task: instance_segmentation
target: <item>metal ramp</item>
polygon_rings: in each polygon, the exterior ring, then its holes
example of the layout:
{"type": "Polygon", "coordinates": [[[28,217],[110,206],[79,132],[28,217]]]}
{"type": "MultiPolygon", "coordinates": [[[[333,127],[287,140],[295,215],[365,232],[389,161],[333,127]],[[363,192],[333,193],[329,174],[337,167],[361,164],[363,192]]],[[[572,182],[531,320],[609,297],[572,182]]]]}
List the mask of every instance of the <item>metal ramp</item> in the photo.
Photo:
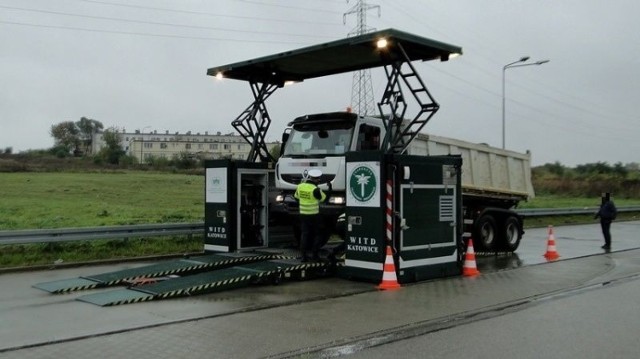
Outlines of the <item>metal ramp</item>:
{"type": "Polygon", "coordinates": [[[105,292],[85,295],[77,298],[77,300],[101,306],[110,306],[126,304],[184,296],[189,296],[244,287],[254,284],[267,283],[277,284],[284,279],[293,278],[303,279],[326,273],[330,265],[324,262],[308,262],[304,263],[294,259],[284,259],[259,262],[212,271],[166,280],[160,282],[105,292]]]}
{"type": "Polygon", "coordinates": [[[129,281],[139,278],[157,278],[170,275],[177,275],[192,274],[208,270],[219,268],[223,268],[245,263],[248,263],[288,257],[278,253],[269,254],[243,253],[225,253],[221,254],[215,254],[159,263],[147,266],[93,275],[34,284],[33,287],[55,294],[68,293],[74,291],[93,289],[125,284],[129,281]]]}

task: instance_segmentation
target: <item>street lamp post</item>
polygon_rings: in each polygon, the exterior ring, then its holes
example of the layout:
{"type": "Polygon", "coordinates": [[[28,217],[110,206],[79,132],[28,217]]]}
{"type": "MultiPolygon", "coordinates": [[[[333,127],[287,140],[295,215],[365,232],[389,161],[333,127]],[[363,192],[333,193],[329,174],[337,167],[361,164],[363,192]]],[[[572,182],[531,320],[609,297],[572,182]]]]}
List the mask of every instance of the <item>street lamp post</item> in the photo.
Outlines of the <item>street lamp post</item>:
{"type": "Polygon", "coordinates": [[[506,104],[505,89],[505,73],[508,68],[521,67],[526,66],[541,65],[550,61],[551,60],[544,60],[538,61],[534,63],[523,63],[529,60],[530,56],[524,56],[518,60],[503,66],[502,77],[502,149],[505,149],[506,116],[505,111],[506,104]]]}

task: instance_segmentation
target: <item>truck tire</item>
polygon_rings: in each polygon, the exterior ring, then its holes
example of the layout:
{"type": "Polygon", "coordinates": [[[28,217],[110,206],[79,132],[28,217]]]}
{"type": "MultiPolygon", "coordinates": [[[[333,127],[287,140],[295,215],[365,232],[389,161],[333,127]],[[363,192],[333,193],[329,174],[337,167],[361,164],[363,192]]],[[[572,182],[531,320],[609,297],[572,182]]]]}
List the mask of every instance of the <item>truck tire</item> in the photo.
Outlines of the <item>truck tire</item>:
{"type": "Polygon", "coordinates": [[[521,238],[521,222],[515,217],[511,216],[506,219],[504,223],[503,231],[502,245],[506,251],[513,252],[518,248],[521,238]]]}
{"type": "Polygon", "coordinates": [[[475,235],[473,238],[474,242],[474,246],[478,246],[478,250],[485,251],[491,251],[495,248],[497,240],[497,230],[496,223],[495,219],[490,215],[486,214],[477,219],[475,227],[476,231],[475,235]]]}

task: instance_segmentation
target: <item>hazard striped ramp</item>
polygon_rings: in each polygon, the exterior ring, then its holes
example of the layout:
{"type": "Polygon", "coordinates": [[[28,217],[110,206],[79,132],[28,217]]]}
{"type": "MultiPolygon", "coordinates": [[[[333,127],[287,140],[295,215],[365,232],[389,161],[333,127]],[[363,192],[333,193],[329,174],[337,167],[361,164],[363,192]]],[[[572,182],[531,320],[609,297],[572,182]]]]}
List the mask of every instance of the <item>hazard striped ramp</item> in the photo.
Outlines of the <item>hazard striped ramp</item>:
{"type": "Polygon", "coordinates": [[[34,284],[33,287],[55,294],[67,293],[76,291],[107,287],[124,284],[138,278],[155,278],[173,275],[187,275],[213,269],[229,267],[245,263],[249,263],[273,259],[288,258],[280,254],[226,253],[194,257],[189,259],[184,259],[159,263],[151,265],[105,273],[93,275],[34,284]]]}
{"type": "Polygon", "coordinates": [[[278,283],[282,280],[290,278],[305,278],[310,271],[322,271],[328,269],[329,263],[317,262],[302,263],[298,260],[284,259],[282,260],[273,260],[254,263],[211,271],[188,276],[165,280],[155,283],[100,293],[89,294],[77,298],[77,300],[101,306],[110,306],[135,303],[185,296],[190,296],[238,288],[260,283],[278,283]]]}

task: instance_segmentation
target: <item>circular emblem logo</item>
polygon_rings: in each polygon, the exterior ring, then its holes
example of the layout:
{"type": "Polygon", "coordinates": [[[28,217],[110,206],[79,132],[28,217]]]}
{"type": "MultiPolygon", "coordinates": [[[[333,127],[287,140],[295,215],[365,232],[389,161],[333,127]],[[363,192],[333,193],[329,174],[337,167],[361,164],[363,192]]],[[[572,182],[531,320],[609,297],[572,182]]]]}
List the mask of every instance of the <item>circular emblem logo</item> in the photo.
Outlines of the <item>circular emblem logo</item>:
{"type": "Polygon", "coordinates": [[[356,168],[355,168],[351,174],[349,181],[349,191],[357,201],[363,202],[367,202],[374,196],[377,187],[377,183],[374,172],[368,166],[361,166],[356,168]]]}

